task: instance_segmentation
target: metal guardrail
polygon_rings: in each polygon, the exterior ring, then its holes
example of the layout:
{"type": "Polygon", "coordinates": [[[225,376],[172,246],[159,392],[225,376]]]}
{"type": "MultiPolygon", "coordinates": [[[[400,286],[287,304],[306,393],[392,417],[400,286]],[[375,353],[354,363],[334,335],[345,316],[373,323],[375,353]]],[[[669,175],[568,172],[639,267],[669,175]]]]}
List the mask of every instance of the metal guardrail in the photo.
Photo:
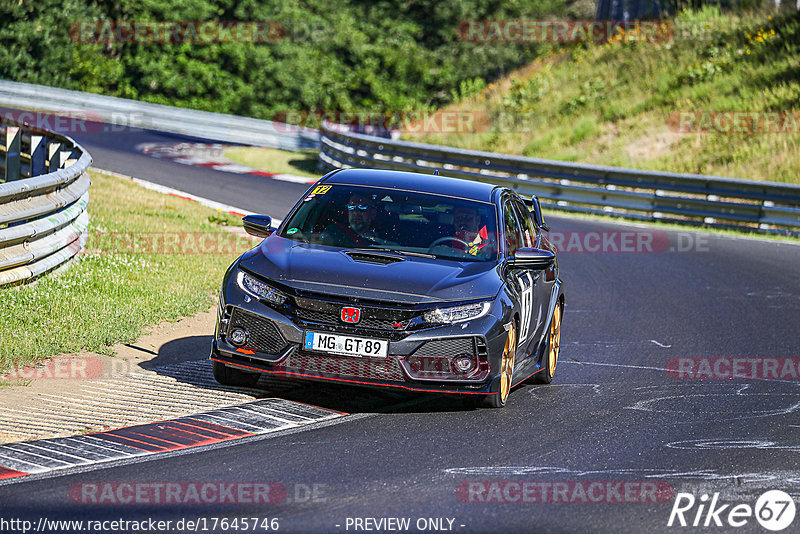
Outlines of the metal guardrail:
{"type": "MultiPolygon", "coordinates": [[[[220,141],[285,149],[320,148],[320,164],[330,167],[371,167],[428,172],[439,169],[442,174],[505,185],[527,195],[538,195],[545,206],[566,211],[620,216],[629,218],[746,229],[800,235],[800,185],[592,165],[467,150],[395,140],[354,133],[334,125],[324,126],[321,132],[263,120],[172,107],[43,86],[0,80],[0,105],[58,112],[82,111],[102,122],[175,133],[220,141]]],[[[43,156],[36,151],[37,166],[43,156]]]]}
{"type": "Polygon", "coordinates": [[[498,184],[510,187],[525,195],[537,195],[544,206],[566,211],[620,216],[628,218],[754,230],[770,233],[800,235],[800,186],[796,185],[700,175],[675,173],[583,164],[461,149],[373,137],[322,126],[319,161],[328,168],[369,167],[432,173],[436,168],[444,175],[498,184]]]}
{"type": "Polygon", "coordinates": [[[17,123],[7,127],[7,119],[0,127],[0,216],[0,286],[18,282],[35,277],[61,265],[80,251],[87,239],[89,215],[86,211],[89,200],[90,179],[86,172],[92,162],[90,155],[70,138],[49,132],[29,128],[17,123]]]}
{"type": "Polygon", "coordinates": [[[38,85],[0,80],[0,105],[25,109],[34,109],[49,112],[86,113],[88,119],[124,126],[154,130],[232,143],[269,147],[295,151],[302,149],[319,147],[319,132],[304,128],[302,132],[295,127],[275,122],[225,114],[173,107],[83,92],[67,90],[38,85]]]}

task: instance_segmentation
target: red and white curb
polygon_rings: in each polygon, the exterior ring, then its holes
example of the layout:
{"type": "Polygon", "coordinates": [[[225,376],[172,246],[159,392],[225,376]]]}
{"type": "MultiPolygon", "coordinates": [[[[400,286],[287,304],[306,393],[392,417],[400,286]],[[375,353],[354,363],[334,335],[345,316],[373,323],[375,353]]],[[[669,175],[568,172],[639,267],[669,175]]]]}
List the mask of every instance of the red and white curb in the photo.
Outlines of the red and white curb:
{"type": "Polygon", "coordinates": [[[203,143],[191,143],[184,142],[170,144],[148,143],[138,144],[136,149],[154,158],[165,159],[187,165],[209,168],[218,171],[239,174],[248,174],[268,177],[277,180],[312,185],[317,180],[306,177],[282,173],[273,173],[248,167],[234,162],[224,156],[224,151],[235,146],[216,143],[211,144],[203,143]]]}
{"type": "Polygon", "coordinates": [[[235,406],[226,407],[175,419],[133,426],[110,431],[76,436],[0,445],[0,481],[13,479],[60,470],[199,447],[259,435],[286,430],[341,417],[347,414],[287,400],[269,398],[235,406]]]}

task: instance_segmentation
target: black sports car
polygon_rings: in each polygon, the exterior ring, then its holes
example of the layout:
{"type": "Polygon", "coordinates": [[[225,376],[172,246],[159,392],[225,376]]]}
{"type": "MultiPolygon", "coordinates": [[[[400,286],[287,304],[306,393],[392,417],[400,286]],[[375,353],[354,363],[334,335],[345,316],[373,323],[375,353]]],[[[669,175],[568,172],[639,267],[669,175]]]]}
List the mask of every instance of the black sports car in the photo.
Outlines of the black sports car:
{"type": "Polygon", "coordinates": [[[424,392],[455,393],[493,407],[503,407],[513,386],[531,378],[547,384],[552,380],[558,356],[564,297],[555,250],[542,232],[547,231],[537,198],[525,200],[510,189],[477,182],[406,172],[354,169],[331,171],[307,191],[276,230],[268,216],[252,215],[242,219],[247,232],[266,239],[232,263],[224,277],[211,356],[215,378],[224,385],[254,386],[262,372],[303,380],[323,380],[424,392]]]}

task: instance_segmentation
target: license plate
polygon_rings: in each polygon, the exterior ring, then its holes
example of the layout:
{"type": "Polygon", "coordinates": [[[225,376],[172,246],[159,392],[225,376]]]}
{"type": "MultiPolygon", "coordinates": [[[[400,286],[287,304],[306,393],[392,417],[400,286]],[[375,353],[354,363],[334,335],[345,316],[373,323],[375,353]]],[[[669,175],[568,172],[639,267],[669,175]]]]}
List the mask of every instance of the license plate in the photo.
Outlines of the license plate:
{"type": "Polygon", "coordinates": [[[314,332],[306,332],[305,336],[304,349],[342,355],[365,357],[380,357],[385,358],[388,354],[388,340],[384,340],[360,338],[333,334],[314,332]]]}

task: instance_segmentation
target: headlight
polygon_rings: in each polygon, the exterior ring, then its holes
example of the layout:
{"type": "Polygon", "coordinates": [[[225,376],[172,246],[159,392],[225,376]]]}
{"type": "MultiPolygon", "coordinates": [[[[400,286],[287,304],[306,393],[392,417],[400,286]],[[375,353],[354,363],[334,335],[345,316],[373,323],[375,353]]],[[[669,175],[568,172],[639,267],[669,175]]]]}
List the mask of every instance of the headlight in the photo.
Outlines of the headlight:
{"type": "Polygon", "coordinates": [[[438,309],[429,311],[424,314],[424,319],[427,323],[436,324],[451,324],[479,318],[485,315],[488,311],[490,306],[490,302],[479,303],[438,309]]]}
{"type": "Polygon", "coordinates": [[[245,292],[256,298],[261,299],[273,304],[280,305],[286,301],[287,297],[278,290],[258,280],[242,271],[237,272],[237,283],[245,292]]]}

